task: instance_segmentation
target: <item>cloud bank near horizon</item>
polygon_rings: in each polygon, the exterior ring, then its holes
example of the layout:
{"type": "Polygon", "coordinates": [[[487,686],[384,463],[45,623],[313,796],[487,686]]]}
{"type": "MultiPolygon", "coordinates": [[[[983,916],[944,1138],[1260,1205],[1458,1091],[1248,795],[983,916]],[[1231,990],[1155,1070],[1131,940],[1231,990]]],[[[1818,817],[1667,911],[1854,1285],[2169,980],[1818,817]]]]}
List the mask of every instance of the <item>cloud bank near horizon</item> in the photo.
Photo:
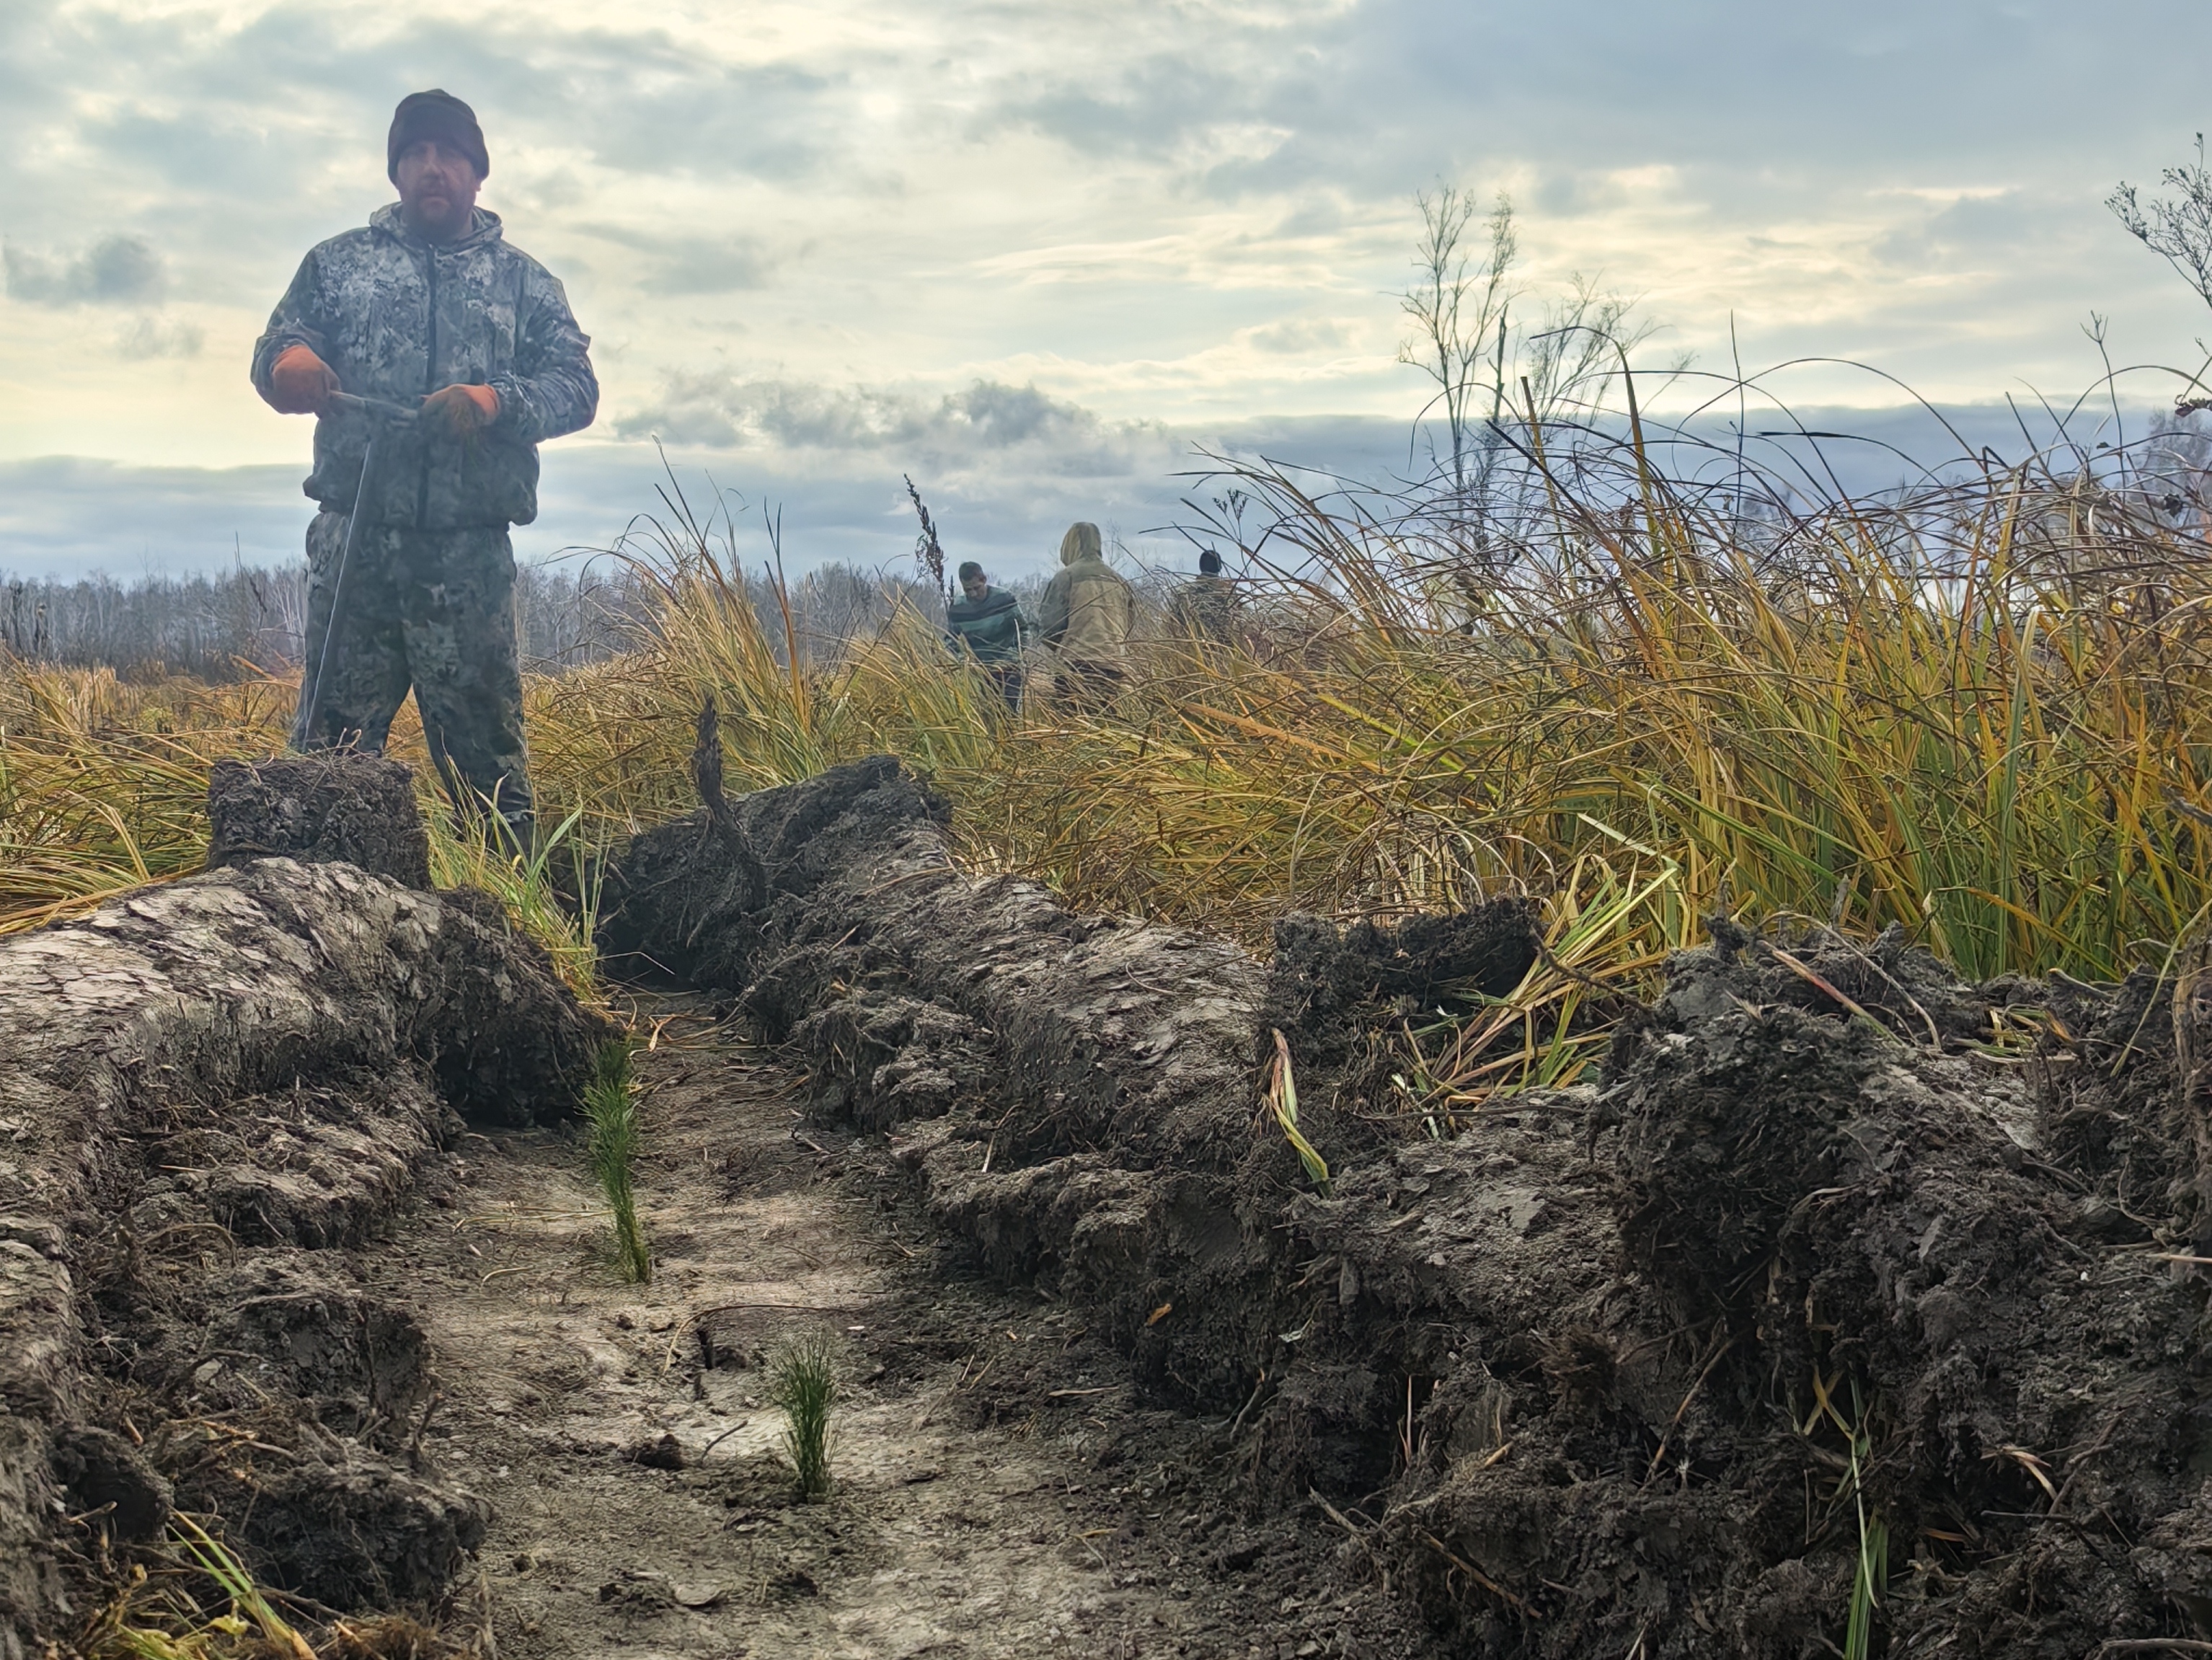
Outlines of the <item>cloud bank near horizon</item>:
{"type": "MultiPolygon", "coordinates": [[[[398,95],[437,83],[478,108],[494,159],[484,200],[568,285],[607,389],[599,435],[714,451],[769,493],[798,491],[850,450],[1017,493],[994,510],[1019,521],[1021,496],[1155,464],[1186,435],[1293,417],[1407,422],[1425,397],[1419,376],[1396,362],[1417,192],[1446,179],[1519,205],[1529,318],[1581,274],[1640,296],[1653,362],[1690,351],[1705,368],[1855,358],[1947,405],[2093,381],[2104,362],[2079,325],[2098,313],[2118,362],[2194,360],[2202,305],[2103,208],[2109,190],[2185,158],[2212,17],[2188,0],[2145,0],[2124,22],[2050,0],[1870,1],[1849,9],[1593,0],[1572,18],[1498,0],[1133,0],[1131,4],[773,1],[643,14],[609,0],[485,0],[460,12],[422,0],[15,0],[0,24],[0,463],[64,455],[116,463],[115,487],[161,468],[240,469],[301,458],[307,436],[246,389],[245,354],[304,250],[387,198],[381,137],[398,95]]],[[[1816,362],[1797,372],[1792,394],[1813,404],[1894,404],[1896,385],[1816,362]]]]}
{"type": "MultiPolygon", "coordinates": [[[[1387,487],[1428,469],[1428,434],[1382,417],[1278,416],[1178,430],[1159,423],[1116,422],[1028,387],[985,382],[933,398],[911,390],[716,380],[678,388],[648,432],[547,447],[538,522],[514,532],[521,559],[586,559],[631,534],[649,551],[653,517],[671,518],[670,492],[750,566],[769,559],[771,517],[791,572],[839,560],[869,569],[911,569],[916,525],[903,480],[915,477],[954,557],[977,557],[1003,577],[1048,570],[1066,524],[1079,518],[1099,522],[1126,561],[1173,569],[1191,568],[1222,480],[1212,477],[1224,458],[1303,469],[1310,488],[1387,487]]],[[[295,562],[310,506],[298,493],[301,468],[289,463],[207,470],[46,457],[0,461],[0,577],[170,575],[295,562]]],[[[1878,410],[1730,402],[1692,423],[1677,446],[1656,419],[1649,433],[1664,466],[1713,477],[1732,465],[1735,424],[1741,418],[1748,461],[1803,495],[1889,489],[1915,475],[1907,457],[1935,468],[1984,450],[2014,460],[2066,438],[2081,447],[2142,438],[2163,412],[2158,404],[2087,405],[2051,412],[2002,403],[1878,410]]]]}

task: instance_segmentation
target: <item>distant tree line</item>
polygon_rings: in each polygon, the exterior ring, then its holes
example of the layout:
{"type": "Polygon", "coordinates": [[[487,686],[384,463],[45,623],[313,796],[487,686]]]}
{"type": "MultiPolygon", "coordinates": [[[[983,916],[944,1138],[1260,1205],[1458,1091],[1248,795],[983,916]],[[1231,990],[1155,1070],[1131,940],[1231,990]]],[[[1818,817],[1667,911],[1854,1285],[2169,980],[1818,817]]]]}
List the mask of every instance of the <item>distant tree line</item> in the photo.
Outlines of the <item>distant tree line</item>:
{"type": "MultiPolygon", "coordinates": [[[[178,676],[224,683],[283,669],[301,661],[306,611],[305,568],[239,566],[220,573],[180,576],[150,575],[125,582],[103,574],[72,580],[20,576],[0,569],[0,648],[21,660],[65,666],[105,666],[137,680],[178,676]]],[[[517,567],[517,634],[526,667],[553,672],[605,660],[620,652],[649,623],[653,599],[647,584],[620,561],[596,560],[574,569],[526,563],[517,567]]],[[[943,600],[934,586],[915,578],[836,562],[809,572],[787,584],[794,632],[808,660],[833,660],[848,642],[883,629],[902,603],[933,621],[942,621],[943,600]]],[[[763,574],[749,573],[746,593],[765,617],[780,617],[775,590],[763,574]]],[[[1017,588],[1042,587],[1041,578],[1017,588]]]]}

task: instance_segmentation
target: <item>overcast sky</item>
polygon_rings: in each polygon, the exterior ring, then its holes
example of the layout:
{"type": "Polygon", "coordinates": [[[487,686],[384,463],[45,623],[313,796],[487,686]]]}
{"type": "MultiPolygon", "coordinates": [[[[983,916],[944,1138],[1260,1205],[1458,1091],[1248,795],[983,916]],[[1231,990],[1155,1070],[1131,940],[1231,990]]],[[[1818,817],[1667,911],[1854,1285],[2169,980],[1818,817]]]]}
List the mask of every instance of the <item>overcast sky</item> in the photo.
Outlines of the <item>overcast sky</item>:
{"type": "MultiPolygon", "coordinates": [[[[2204,117],[2212,15],[2200,0],[2158,0],[2112,11],[2068,3],[1490,3],[1488,0],[1177,0],[615,5],[1,0],[0,569],[186,569],[296,548],[308,423],[269,412],[245,382],[249,347],[304,251],[386,201],[383,133],[401,94],[438,84],[477,108],[493,161],[482,202],[566,283],[605,387],[599,427],[549,449],[547,512],[525,550],[605,541],[650,499],[656,435],[696,478],[784,503],[793,555],[893,557],[912,536],[898,476],[913,471],[948,532],[1006,563],[1042,562],[1054,524],[1079,514],[1142,531],[1164,510],[1194,441],[1299,441],[1321,462],[1382,454],[1425,398],[1419,375],[1395,362],[1418,191],[1446,181],[1516,201],[1534,303],[1580,274],[1641,296],[1652,364],[1688,351],[1711,371],[1814,356],[1856,359],[1948,405],[2081,390],[2100,370],[2081,325],[2106,313],[2117,360],[2194,365],[2204,304],[2113,222],[2102,198],[2186,158],[2204,117]]],[[[1900,394],[1876,374],[1809,366],[1777,383],[1802,404],[1890,405],[1900,394]]]]}

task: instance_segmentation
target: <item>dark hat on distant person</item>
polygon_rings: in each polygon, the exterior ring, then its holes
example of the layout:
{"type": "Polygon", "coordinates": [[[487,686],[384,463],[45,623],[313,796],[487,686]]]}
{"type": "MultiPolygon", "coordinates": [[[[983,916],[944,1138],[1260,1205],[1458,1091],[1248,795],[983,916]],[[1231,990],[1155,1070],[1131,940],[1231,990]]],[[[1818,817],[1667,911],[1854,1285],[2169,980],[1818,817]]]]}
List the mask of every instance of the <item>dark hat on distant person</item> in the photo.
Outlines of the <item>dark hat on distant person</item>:
{"type": "Polygon", "coordinates": [[[1200,571],[1206,575],[1219,575],[1223,568],[1223,562],[1218,552],[1212,549],[1206,549],[1201,552],[1199,560],[1200,571]]]}
{"type": "Polygon", "coordinates": [[[398,159],[411,145],[428,139],[442,143],[470,157],[480,179],[489,174],[489,155],[482,131],[471,106],[441,88],[407,94],[398,105],[387,138],[387,175],[396,184],[398,159]]]}

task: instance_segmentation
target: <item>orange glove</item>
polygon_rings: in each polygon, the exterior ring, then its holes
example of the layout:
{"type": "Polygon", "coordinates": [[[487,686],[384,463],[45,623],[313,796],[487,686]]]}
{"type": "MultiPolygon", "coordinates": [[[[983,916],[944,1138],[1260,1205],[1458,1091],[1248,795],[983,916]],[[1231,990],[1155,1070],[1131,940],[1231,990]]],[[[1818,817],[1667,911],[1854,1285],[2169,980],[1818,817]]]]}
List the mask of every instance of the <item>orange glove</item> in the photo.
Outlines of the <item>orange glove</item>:
{"type": "Polygon", "coordinates": [[[278,411],[294,414],[320,413],[330,396],[341,389],[336,374],[307,345],[296,343],[282,351],[270,370],[271,388],[269,400],[278,411]]]}
{"type": "Polygon", "coordinates": [[[495,419],[501,408],[497,392],[487,385],[453,385],[428,395],[422,404],[422,414],[443,419],[455,439],[470,436],[495,419]]]}

